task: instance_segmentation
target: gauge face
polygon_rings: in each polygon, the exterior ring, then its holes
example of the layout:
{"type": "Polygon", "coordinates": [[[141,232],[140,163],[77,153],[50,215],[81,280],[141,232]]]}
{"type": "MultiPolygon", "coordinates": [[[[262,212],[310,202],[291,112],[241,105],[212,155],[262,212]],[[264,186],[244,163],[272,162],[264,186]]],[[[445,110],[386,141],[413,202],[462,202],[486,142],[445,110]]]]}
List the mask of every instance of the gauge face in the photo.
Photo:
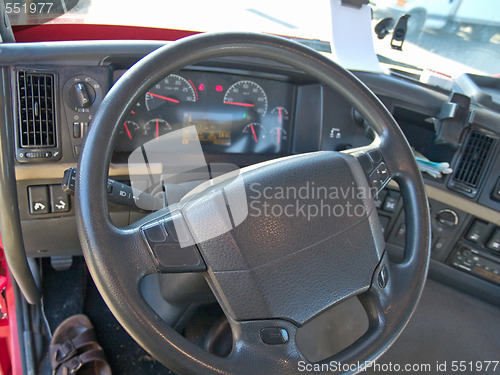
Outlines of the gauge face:
{"type": "Polygon", "coordinates": [[[267,96],[265,92],[260,85],[252,81],[246,80],[235,82],[232,86],[231,85],[225,94],[224,99],[224,104],[237,106],[253,108],[256,112],[262,116],[266,115],[268,105],[267,96]]]}
{"type": "Polygon", "coordinates": [[[150,120],[144,124],[144,134],[149,136],[152,138],[158,138],[162,135],[172,130],[170,124],[166,121],[162,119],[158,118],[150,120]]]}
{"type": "Polygon", "coordinates": [[[275,127],[269,131],[269,135],[273,143],[278,144],[282,142],[287,140],[287,131],[280,127],[275,127]]]}
{"type": "Polygon", "coordinates": [[[242,132],[254,143],[258,143],[259,141],[264,139],[266,136],[265,130],[260,123],[252,123],[245,126],[245,127],[242,132]]]}
{"type": "Polygon", "coordinates": [[[121,137],[125,137],[126,139],[133,140],[135,134],[136,134],[140,131],[140,127],[136,122],[132,121],[125,121],[120,129],[119,133],[121,137]]]}
{"type": "Polygon", "coordinates": [[[271,112],[272,116],[275,118],[277,123],[282,126],[285,123],[289,120],[289,114],[286,108],[282,107],[275,107],[271,112]]]}
{"type": "Polygon", "coordinates": [[[159,82],[146,93],[145,98],[146,107],[148,111],[154,110],[162,105],[167,103],[173,105],[183,102],[197,102],[197,96],[194,88],[188,80],[176,74],[171,74],[159,82]]]}

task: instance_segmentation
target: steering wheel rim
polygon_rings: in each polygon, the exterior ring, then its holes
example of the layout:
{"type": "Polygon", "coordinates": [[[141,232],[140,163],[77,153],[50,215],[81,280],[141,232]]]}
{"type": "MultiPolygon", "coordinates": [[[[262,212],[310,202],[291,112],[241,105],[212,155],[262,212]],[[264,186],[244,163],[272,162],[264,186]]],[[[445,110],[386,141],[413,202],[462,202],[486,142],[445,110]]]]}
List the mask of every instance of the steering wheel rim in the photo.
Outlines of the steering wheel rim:
{"type": "MultiPolygon", "coordinates": [[[[231,355],[227,358],[216,357],[190,344],[159,318],[143,300],[140,290],[140,282],[145,275],[158,272],[158,265],[146,250],[140,227],[118,228],[111,223],[107,209],[105,187],[114,141],[127,110],[150,87],[162,78],[187,66],[213,58],[233,56],[251,56],[275,60],[306,72],[334,89],[357,108],[378,135],[378,140],[368,147],[351,150],[348,155],[334,156],[348,164],[357,164],[356,171],[362,171],[359,160],[374,151],[380,153],[393,179],[399,184],[404,204],[407,230],[404,263],[396,264],[389,261],[386,253],[380,253],[368,287],[359,292],[359,298],[367,311],[370,325],[366,334],[348,348],[321,363],[334,361],[340,364],[362,363],[374,360],[387,350],[405,327],[415,308],[423,288],[428,269],[430,249],[430,220],[424,184],[410,148],[403,134],[389,112],[370,90],[353,75],[329,59],[306,47],[282,38],[262,34],[244,33],[209,33],[186,38],[159,49],[144,58],[127,71],[106,95],[94,119],[84,145],[79,163],[76,193],[77,203],[76,208],[78,229],[84,255],[90,272],[103,298],[119,322],[138,343],[163,364],[179,373],[233,374],[260,373],[298,374],[297,361],[302,360],[308,363],[295,346],[294,335],[297,325],[285,319],[279,320],[278,326],[289,331],[291,337],[286,345],[269,346],[261,343],[258,331],[277,322],[274,318],[240,322],[230,318],[235,342],[231,355]]],[[[333,373],[356,372],[355,368],[343,368],[333,373]]],[[[310,160],[329,159],[324,154],[310,160]]],[[[380,232],[376,224],[372,224],[371,231],[380,232]]]]}

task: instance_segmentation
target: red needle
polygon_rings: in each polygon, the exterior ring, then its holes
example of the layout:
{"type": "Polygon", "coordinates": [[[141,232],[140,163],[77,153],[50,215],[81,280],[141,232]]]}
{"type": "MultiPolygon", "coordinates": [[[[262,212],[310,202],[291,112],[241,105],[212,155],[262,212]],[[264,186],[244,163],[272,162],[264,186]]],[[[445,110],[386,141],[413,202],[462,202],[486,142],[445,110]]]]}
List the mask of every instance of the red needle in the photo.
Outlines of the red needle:
{"type": "Polygon", "coordinates": [[[258,142],[258,139],[256,134],[255,129],[253,124],[250,125],[252,132],[253,136],[256,143],[258,142]]]}
{"type": "Polygon", "coordinates": [[[279,144],[281,141],[281,129],[279,128],[275,129],[277,130],[277,140],[279,144]]]}
{"type": "Polygon", "coordinates": [[[282,108],[280,107],[278,108],[279,114],[279,121],[281,125],[282,122],[282,108]]]}
{"type": "Polygon", "coordinates": [[[159,121],[157,118],[156,123],[156,138],[159,138],[159,121]]]}
{"type": "Polygon", "coordinates": [[[126,130],[128,136],[130,140],[132,140],[132,136],[126,123],[127,122],[124,122],[124,126],[126,130]]]}
{"type": "Polygon", "coordinates": [[[255,107],[255,105],[250,103],[231,102],[224,102],[224,104],[236,105],[238,106],[251,107],[255,107]]]}
{"type": "Polygon", "coordinates": [[[152,96],[155,97],[168,101],[175,103],[180,103],[180,101],[176,99],[171,98],[159,95],[154,93],[148,92],[147,94],[152,96]]]}

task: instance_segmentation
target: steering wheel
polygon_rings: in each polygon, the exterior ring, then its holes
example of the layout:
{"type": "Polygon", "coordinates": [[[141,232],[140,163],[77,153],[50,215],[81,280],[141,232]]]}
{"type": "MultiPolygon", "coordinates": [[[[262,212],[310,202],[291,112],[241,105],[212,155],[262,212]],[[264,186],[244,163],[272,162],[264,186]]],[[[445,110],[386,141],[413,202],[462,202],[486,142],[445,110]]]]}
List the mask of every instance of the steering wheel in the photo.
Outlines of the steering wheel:
{"type": "MultiPolygon", "coordinates": [[[[208,33],[183,39],[152,52],[128,70],[111,89],[101,104],[86,139],[79,163],[76,192],[78,229],[87,266],[103,298],[119,322],[138,343],[164,365],[181,374],[299,374],[298,362],[309,363],[296,347],[296,329],[333,305],[356,295],[367,312],[369,327],[365,334],[350,346],[318,364],[337,362],[340,366],[332,372],[357,372],[354,364],[377,359],[394,342],[409,320],[421,295],[428,269],[430,249],[430,219],[423,181],[409,145],[392,116],[370,90],[350,73],[329,59],[306,47],[279,37],[248,33],[208,33]],[[128,109],[155,83],[186,66],[210,59],[231,56],[250,56],[278,61],[300,70],[335,90],[356,107],[378,135],[370,146],[342,152],[324,151],[290,156],[242,169],[239,177],[199,199],[189,200],[188,209],[175,214],[196,244],[181,248],[180,244],[171,241],[172,212],[158,211],[138,223],[125,228],[116,227],[109,218],[105,188],[113,146],[128,109]],[[335,197],[335,205],[359,207],[358,214],[304,216],[300,214],[267,215],[249,215],[231,230],[220,230],[220,216],[213,204],[222,190],[228,198],[241,184],[255,196],[279,187],[300,188],[306,184],[343,189],[379,191],[387,182],[389,176],[398,183],[404,205],[406,225],[406,245],[403,263],[392,263],[385,252],[383,235],[372,197],[346,194],[335,197]],[[144,300],[140,290],[141,280],[150,273],[202,271],[230,323],[233,337],[233,349],[227,358],[217,357],[191,344],[162,320],[144,300]],[[208,229],[217,232],[216,236],[203,236],[208,229]]],[[[268,205],[295,203],[295,198],[266,194],[268,205]]],[[[321,203],[319,197],[307,196],[304,202],[309,206],[321,203]]],[[[236,201],[244,209],[247,202],[236,201]]]]}

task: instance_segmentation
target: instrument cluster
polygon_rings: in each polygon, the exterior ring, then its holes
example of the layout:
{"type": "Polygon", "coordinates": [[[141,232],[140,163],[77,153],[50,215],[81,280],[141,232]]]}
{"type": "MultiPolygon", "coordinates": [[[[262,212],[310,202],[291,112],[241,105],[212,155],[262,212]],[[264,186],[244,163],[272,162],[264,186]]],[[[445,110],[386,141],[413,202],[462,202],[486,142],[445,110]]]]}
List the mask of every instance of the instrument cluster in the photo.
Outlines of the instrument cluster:
{"type": "Polygon", "coordinates": [[[192,126],[196,127],[197,139],[193,139],[193,132],[185,132],[191,136],[182,137],[182,143],[199,141],[205,152],[222,153],[240,153],[273,154],[288,152],[291,132],[293,93],[293,85],[283,80],[253,77],[225,73],[189,70],[185,70],[168,76],[157,83],[133,106],[120,128],[119,136],[115,148],[115,154],[127,155],[145,143],[166,134],[192,126]]]}

